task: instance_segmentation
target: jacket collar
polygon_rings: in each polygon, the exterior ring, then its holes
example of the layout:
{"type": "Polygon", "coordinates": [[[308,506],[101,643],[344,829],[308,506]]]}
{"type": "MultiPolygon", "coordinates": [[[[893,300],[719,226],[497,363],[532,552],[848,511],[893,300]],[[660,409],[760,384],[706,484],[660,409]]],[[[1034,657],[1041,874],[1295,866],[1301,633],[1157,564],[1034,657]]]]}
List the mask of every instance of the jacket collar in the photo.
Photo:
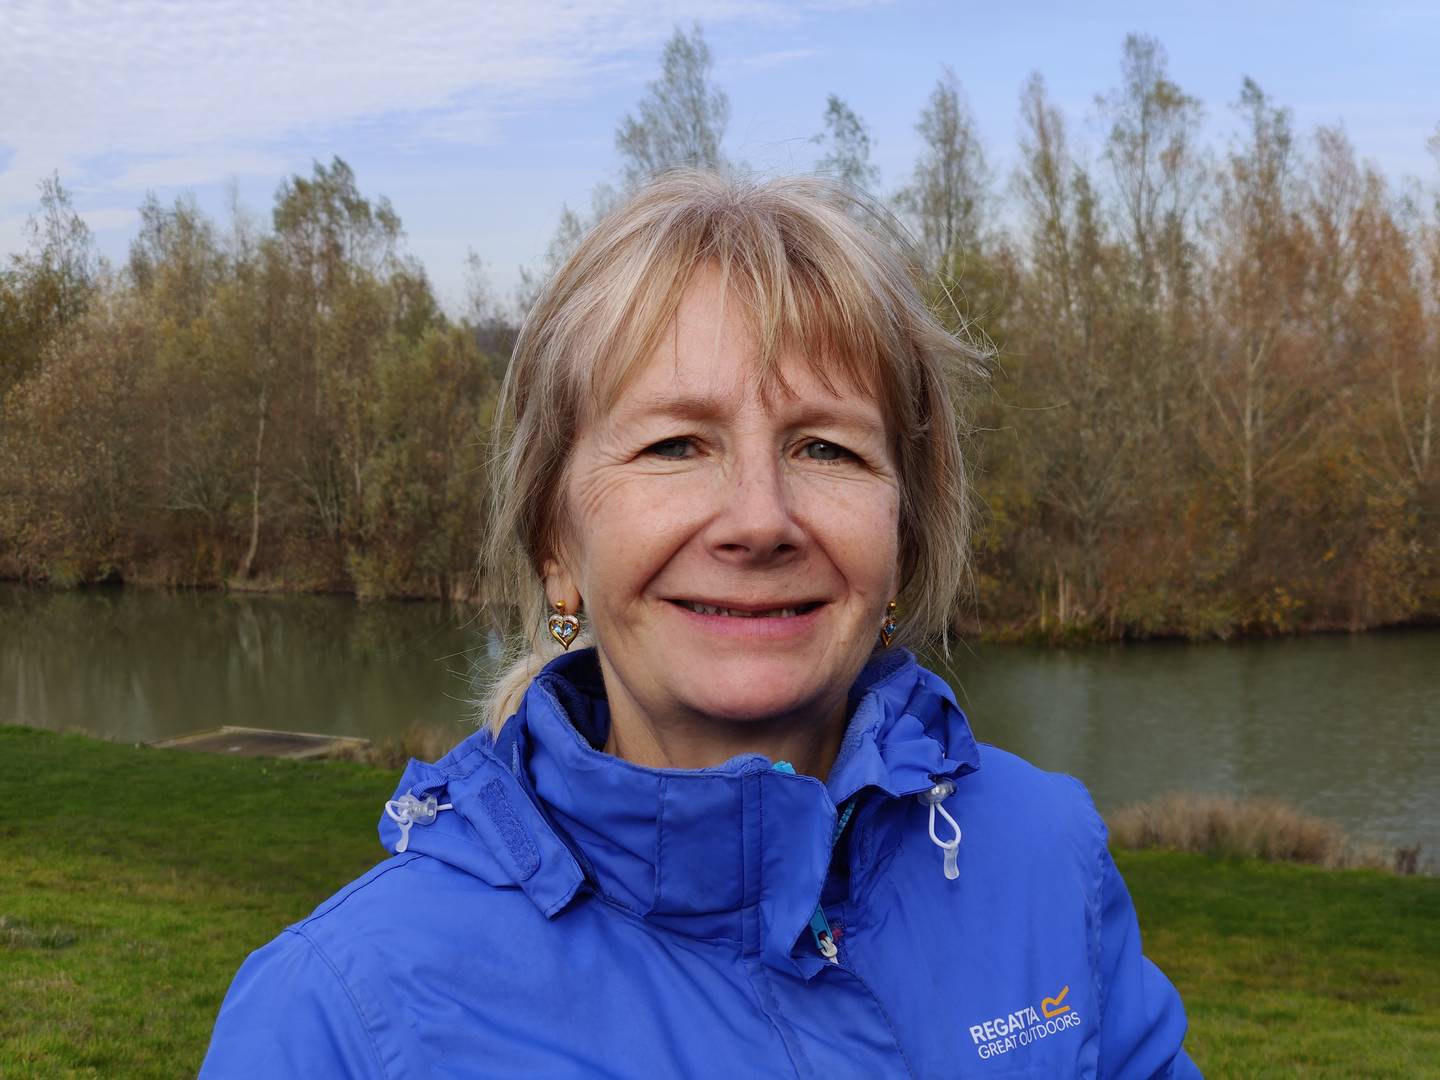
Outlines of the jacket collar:
{"type": "MultiPolygon", "coordinates": [[[[730,941],[776,967],[811,976],[823,963],[795,946],[818,902],[829,868],[839,807],[869,791],[882,801],[908,797],[979,767],[977,745],[947,685],[901,649],[883,652],[865,668],[851,692],[851,717],[828,781],[777,772],[761,754],[741,755],[708,769],[678,770],[643,768],[601,752],[610,720],[595,653],[589,648],[556,659],[539,674],[497,740],[478,732],[434,765],[411,761],[397,793],[452,803],[456,815],[440,814],[433,825],[409,830],[409,849],[437,856],[497,886],[520,886],[549,917],[563,910],[583,883],[634,915],[689,936],[730,941]]],[[[393,851],[400,831],[389,818],[381,817],[381,840],[393,851]]]]}

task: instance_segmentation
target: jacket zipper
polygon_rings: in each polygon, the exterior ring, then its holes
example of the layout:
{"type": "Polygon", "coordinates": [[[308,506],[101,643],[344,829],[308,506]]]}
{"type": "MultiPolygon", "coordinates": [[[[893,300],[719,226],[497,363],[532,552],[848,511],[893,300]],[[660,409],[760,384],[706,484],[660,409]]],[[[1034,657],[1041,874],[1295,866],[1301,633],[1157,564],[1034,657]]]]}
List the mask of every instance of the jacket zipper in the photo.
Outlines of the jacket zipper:
{"type": "Polygon", "coordinates": [[[832,931],[822,907],[818,905],[810,920],[810,929],[815,940],[817,949],[822,957],[832,964],[838,964],[838,948],[835,943],[832,931]]]}
{"type": "MultiPolygon", "coordinates": [[[[823,908],[823,903],[818,903],[810,918],[809,927],[818,952],[829,963],[838,965],[838,950],[833,933],[823,908]]],[[[832,860],[834,849],[840,838],[854,811],[855,801],[852,797],[840,811],[831,840],[832,860]]],[[[771,767],[776,771],[794,776],[796,769],[787,761],[778,761],[771,767]]]]}

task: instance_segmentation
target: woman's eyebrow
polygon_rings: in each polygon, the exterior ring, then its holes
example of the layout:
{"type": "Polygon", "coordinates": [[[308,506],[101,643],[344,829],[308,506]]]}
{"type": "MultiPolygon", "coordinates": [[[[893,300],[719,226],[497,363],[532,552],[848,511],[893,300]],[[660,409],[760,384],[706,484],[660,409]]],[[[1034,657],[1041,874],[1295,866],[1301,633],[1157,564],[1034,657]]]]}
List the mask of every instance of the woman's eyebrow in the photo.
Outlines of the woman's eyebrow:
{"type": "Polygon", "coordinates": [[[885,438],[886,426],[880,416],[871,411],[850,407],[838,401],[833,404],[801,403],[781,414],[788,423],[794,425],[832,425],[857,430],[876,438],[885,438]]]}
{"type": "MultiPolygon", "coordinates": [[[[847,406],[842,400],[823,403],[787,401],[783,395],[773,405],[772,413],[790,426],[819,425],[833,425],[855,430],[876,438],[886,438],[886,426],[881,418],[870,411],[847,406]]],[[[735,404],[727,399],[707,394],[654,394],[637,396],[626,404],[624,411],[628,420],[657,417],[697,420],[721,419],[734,412],[735,404]]]]}
{"type": "Polygon", "coordinates": [[[624,411],[634,418],[655,416],[702,420],[720,418],[733,410],[733,405],[726,404],[721,398],[712,395],[698,394],[655,394],[639,396],[626,403],[624,411]]]}

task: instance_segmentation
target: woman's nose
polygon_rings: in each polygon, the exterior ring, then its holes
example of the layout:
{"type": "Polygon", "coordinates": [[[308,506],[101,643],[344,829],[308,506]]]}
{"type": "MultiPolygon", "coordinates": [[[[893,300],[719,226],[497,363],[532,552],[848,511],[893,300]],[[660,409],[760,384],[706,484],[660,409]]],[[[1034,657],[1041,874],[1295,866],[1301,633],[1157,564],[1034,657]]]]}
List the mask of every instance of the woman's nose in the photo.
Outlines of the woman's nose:
{"type": "Polygon", "coordinates": [[[719,503],[706,531],[706,539],[713,552],[727,560],[751,563],[765,563],[790,558],[804,546],[805,534],[794,513],[791,494],[782,466],[770,451],[738,461],[727,471],[718,494],[719,503]]]}

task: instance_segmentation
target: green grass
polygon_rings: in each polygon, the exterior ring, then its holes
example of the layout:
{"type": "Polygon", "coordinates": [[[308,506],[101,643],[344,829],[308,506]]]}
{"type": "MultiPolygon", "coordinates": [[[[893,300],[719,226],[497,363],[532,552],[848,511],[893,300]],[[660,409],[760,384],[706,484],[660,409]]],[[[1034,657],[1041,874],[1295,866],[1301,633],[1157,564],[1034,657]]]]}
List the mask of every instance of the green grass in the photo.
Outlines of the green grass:
{"type": "Polygon", "coordinates": [[[1218,861],[1204,856],[1162,852],[1116,853],[1141,917],[1147,951],[1183,993],[1192,1025],[1188,1045],[1208,1075],[1244,1077],[1440,1077],[1440,878],[1399,877],[1372,870],[1337,870],[1255,861],[1218,861]]]}
{"type": "MultiPolygon", "coordinates": [[[[194,1075],[227,984],[245,955],[381,856],[373,828],[381,801],[392,792],[395,772],[350,764],[259,761],[151,750],[14,728],[0,728],[0,1074],[6,1077],[194,1075]]],[[[1191,1015],[1191,1052],[1209,1077],[1329,1077],[1440,1076],[1440,881],[1159,852],[1117,853],[1145,927],[1147,951],[1181,989],[1191,1015]]]]}
{"type": "Polygon", "coordinates": [[[393,792],[395,773],[342,763],[299,763],[185,754],[0,727],[0,1009],[0,1076],[193,1076],[204,1053],[214,1016],[233,973],[245,955],[382,856],[373,828],[381,802],[393,792]]]}

